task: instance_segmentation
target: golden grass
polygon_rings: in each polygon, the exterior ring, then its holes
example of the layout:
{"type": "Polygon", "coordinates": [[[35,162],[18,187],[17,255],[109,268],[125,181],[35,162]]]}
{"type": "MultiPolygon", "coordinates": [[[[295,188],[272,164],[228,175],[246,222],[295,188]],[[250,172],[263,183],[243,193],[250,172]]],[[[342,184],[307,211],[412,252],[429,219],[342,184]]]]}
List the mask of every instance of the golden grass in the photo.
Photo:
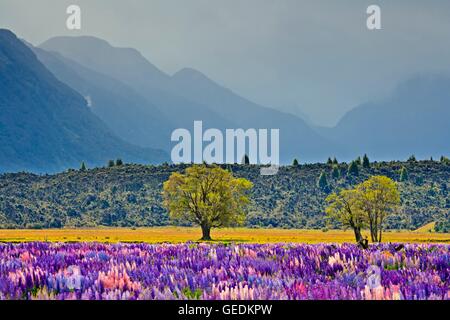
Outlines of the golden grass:
{"type": "MultiPolygon", "coordinates": [[[[21,242],[40,241],[63,242],[135,242],[158,243],[164,242],[179,243],[190,241],[197,241],[201,236],[200,228],[172,227],[157,227],[153,228],[139,228],[135,229],[125,228],[66,229],[26,230],[0,230],[0,242],[21,242]]],[[[224,242],[274,243],[284,242],[303,243],[333,243],[354,242],[354,237],[351,231],[332,230],[325,232],[318,230],[295,230],[273,229],[223,228],[225,229],[213,229],[211,235],[214,240],[224,242]]],[[[384,232],[383,242],[437,243],[450,243],[450,234],[443,234],[415,231],[401,231],[397,232],[384,232]]]]}
{"type": "Polygon", "coordinates": [[[414,231],[421,232],[429,232],[433,231],[435,226],[435,222],[431,222],[431,223],[426,224],[419,228],[414,231]]]}

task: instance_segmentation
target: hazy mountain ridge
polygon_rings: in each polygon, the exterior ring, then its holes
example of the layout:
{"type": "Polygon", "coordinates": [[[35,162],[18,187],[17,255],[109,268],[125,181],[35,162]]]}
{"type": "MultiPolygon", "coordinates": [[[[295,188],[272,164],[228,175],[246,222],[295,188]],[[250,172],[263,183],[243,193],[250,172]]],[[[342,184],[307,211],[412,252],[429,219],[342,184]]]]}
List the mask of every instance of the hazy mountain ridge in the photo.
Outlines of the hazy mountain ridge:
{"type": "Polygon", "coordinates": [[[131,88],[117,80],[89,69],[55,52],[48,52],[39,48],[33,48],[39,59],[56,77],[76,90],[89,100],[91,110],[101,119],[120,137],[129,142],[145,147],[153,147],[168,150],[170,146],[170,130],[173,126],[168,118],[155,106],[139,95],[131,88]]]}
{"type": "Polygon", "coordinates": [[[362,105],[348,112],[334,128],[313,127],[298,117],[253,103],[218,84],[197,70],[185,68],[171,76],[164,73],[146,59],[135,49],[114,47],[104,40],[92,37],[59,37],[50,39],[39,48],[33,48],[38,58],[45,66],[37,62],[34,54],[24,49],[6,52],[13,43],[3,33],[0,73],[4,89],[0,97],[2,109],[0,135],[3,151],[0,155],[0,171],[30,170],[41,172],[79,166],[79,162],[85,160],[91,165],[100,165],[108,158],[121,157],[128,161],[145,162],[160,162],[169,159],[160,151],[139,149],[128,144],[171,150],[170,133],[178,127],[192,129],[194,120],[204,120],[204,129],[211,127],[223,130],[227,128],[280,128],[281,163],[290,163],[294,157],[303,162],[319,162],[333,154],[346,161],[366,152],[374,160],[404,159],[413,153],[420,159],[448,155],[450,144],[450,78],[440,75],[416,77],[398,86],[391,95],[362,105]],[[39,128],[38,123],[54,123],[39,128]],[[64,105],[66,110],[54,107],[64,105]]]}
{"type": "Polygon", "coordinates": [[[343,143],[352,148],[352,152],[361,153],[367,153],[373,158],[385,160],[392,159],[404,159],[413,154],[422,159],[432,156],[436,158],[443,154],[447,156],[450,149],[450,77],[443,75],[436,75],[431,74],[416,76],[401,84],[388,96],[359,106],[348,112],[334,128],[323,128],[319,130],[324,136],[343,143]]]}
{"type": "Polygon", "coordinates": [[[332,144],[326,139],[317,134],[307,125],[305,121],[291,114],[285,113],[281,111],[258,105],[236,94],[232,90],[222,87],[197,70],[186,68],[173,75],[173,91],[177,92],[187,98],[198,102],[207,105],[216,112],[227,118],[232,119],[238,127],[249,128],[280,128],[280,143],[283,153],[282,157],[285,163],[289,163],[293,158],[298,157],[303,161],[312,161],[325,158],[330,154],[334,154],[341,150],[341,152],[345,149],[337,143],[332,144]]]}
{"type": "MultiPolygon", "coordinates": [[[[188,100],[170,91],[170,85],[171,77],[158,69],[141,55],[137,50],[128,48],[117,48],[112,46],[105,41],[94,37],[53,37],[39,46],[43,49],[49,51],[54,51],[90,69],[115,79],[127,85],[151,103],[159,108],[173,124],[171,131],[177,128],[192,128],[194,120],[203,120],[205,127],[212,127],[222,129],[235,127],[231,122],[221,117],[206,106],[188,100]]],[[[166,140],[170,143],[170,137],[166,140]]]]}
{"type": "Polygon", "coordinates": [[[134,50],[117,48],[110,46],[107,55],[105,44],[102,40],[95,44],[95,38],[89,37],[88,41],[82,37],[57,37],[44,42],[40,47],[47,50],[56,51],[75,60],[79,63],[95,70],[106,74],[127,84],[158,106],[175,123],[185,128],[191,129],[194,120],[203,120],[205,128],[210,127],[221,129],[231,128],[280,129],[281,160],[285,163],[290,162],[295,156],[305,161],[317,161],[342,149],[316,133],[301,119],[292,115],[258,105],[237,95],[230,90],[219,85],[200,72],[189,68],[181,70],[172,76],[163,73],[134,50]],[[128,59],[127,63],[121,59],[128,59]]]}
{"type": "Polygon", "coordinates": [[[0,29],[0,171],[7,171],[30,170],[40,172],[58,171],[70,167],[78,167],[83,160],[92,165],[102,165],[109,159],[121,157],[125,160],[142,163],[147,162],[159,162],[167,159],[163,152],[157,150],[137,148],[123,141],[114,135],[86,106],[86,100],[74,90],[57,79],[40,63],[33,52],[9,30],[0,29]]]}
{"type": "Polygon", "coordinates": [[[57,37],[45,42],[42,47],[76,59],[80,63],[124,82],[159,107],[176,126],[191,129],[193,120],[204,120],[204,127],[229,128],[280,128],[280,141],[281,159],[283,163],[290,163],[294,157],[304,162],[319,162],[330,155],[335,155],[344,160],[350,160],[359,154],[367,153],[374,159],[383,160],[404,159],[413,154],[420,158],[438,157],[450,149],[450,129],[446,123],[450,123],[450,81],[444,76],[421,76],[402,83],[388,96],[361,105],[348,112],[334,128],[316,127],[291,114],[258,105],[236,94],[231,90],[218,84],[199,71],[191,68],[184,68],[170,76],[161,71],[147,60],[136,50],[116,48],[99,39],[90,37],[86,44],[84,37],[57,37]],[[101,59],[101,55],[107,55],[108,59],[101,59]]]}

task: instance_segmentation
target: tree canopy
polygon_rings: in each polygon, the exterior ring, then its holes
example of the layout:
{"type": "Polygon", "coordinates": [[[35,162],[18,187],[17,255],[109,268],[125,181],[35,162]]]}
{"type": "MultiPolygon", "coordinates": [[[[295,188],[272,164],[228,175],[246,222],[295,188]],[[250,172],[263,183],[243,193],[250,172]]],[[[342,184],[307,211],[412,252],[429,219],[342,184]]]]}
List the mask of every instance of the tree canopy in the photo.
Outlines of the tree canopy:
{"type": "Polygon", "coordinates": [[[361,206],[362,210],[366,213],[371,233],[372,242],[381,242],[382,236],[383,225],[387,216],[393,212],[400,203],[400,194],[396,183],[391,179],[385,176],[373,176],[356,187],[360,195],[361,206]]]}
{"type": "Polygon", "coordinates": [[[356,160],[351,162],[348,168],[348,175],[358,176],[359,174],[358,162],[356,160]]]}
{"type": "Polygon", "coordinates": [[[368,154],[364,154],[362,162],[363,167],[366,168],[370,168],[370,161],[367,155],[368,154]]]}
{"type": "Polygon", "coordinates": [[[326,198],[326,202],[329,204],[326,210],[327,216],[340,222],[344,228],[351,228],[354,232],[356,241],[358,242],[362,240],[361,229],[366,226],[366,220],[364,212],[361,209],[360,202],[360,196],[357,190],[353,189],[349,190],[343,190],[338,193],[333,193],[326,198]]]}
{"type": "Polygon", "coordinates": [[[400,195],[396,183],[391,179],[385,176],[374,176],[359,184],[353,189],[343,190],[338,193],[334,193],[327,197],[328,206],[325,211],[329,217],[338,221],[345,227],[351,227],[354,231],[357,243],[362,239],[361,234],[361,228],[369,227],[371,238],[373,242],[381,242],[383,229],[387,216],[393,212],[400,203],[400,195]]]}
{"type": "Polygon", "coordinates": [[[210,229],[216,227],[221,227],[239,225],[243,223],[245,218],[245,210],[250,201],[247,193],[253,186],[251,182],[243,178],[234,178],[230,172],[217,166],[198,165],[194,165],[186,169],[184,175],[175,171],[163,185],[163,192],[164,204],[169,212],[170,218],[176,221],[183,220],[199,225],[202,229],[202,240],[210,240],[210,229]]]}
{"type": "Polygon", "coordinates": [[[323,171],[322,171],[319,177],[317,182],[317,186],[323,191],[327,191],[328,189],[328,183],[326,173],[323,171]]]}
{"type": "Polygon", "coordinates": [[[403,166],[400,172],[400,181],[403,182],[407,181],[408,179],[408,174],[407,169],[403,166]]]}

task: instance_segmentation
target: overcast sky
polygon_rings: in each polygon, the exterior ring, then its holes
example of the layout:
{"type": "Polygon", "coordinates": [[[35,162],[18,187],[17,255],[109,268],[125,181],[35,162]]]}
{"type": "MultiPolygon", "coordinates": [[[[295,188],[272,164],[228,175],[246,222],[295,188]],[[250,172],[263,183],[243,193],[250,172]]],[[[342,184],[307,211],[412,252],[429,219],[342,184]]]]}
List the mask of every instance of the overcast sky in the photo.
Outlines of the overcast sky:
{"type": "Polygon", "coordinates": [[[377,0],[312,0],[308,1],[294,0],[89,0],[82,1],[70,0],[0,0],[0,28],[10,28],[19,36],[36,45],[53,36],[62,35],[93,35],[104,39],[116,46],[134,47],[159,68],[171,75],[183,67],[191,67],[201,71],[219,83],[254,101],[274,108],[294,110],[307,114],[317,124],[332,125],[348,110],[370,99],[382,97],[399,82],[417,73],[436,72],[450,73],[450,1],[446,0],[377,0]],[[82,10],[82,31],[70,31],[66,29],[66,7],[71,4],[78,4],[82,10]],[[369,31],[366,26],[366,9],[371,4],[379,4],[382,10],[382,30],[369,31]]]}

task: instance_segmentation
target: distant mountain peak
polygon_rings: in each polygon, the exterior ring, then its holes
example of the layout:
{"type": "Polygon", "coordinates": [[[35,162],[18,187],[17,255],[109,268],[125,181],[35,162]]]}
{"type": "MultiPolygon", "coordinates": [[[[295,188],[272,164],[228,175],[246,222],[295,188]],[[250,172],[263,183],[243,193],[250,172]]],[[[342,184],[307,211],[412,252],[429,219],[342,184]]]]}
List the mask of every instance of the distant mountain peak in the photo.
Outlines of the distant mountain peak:
{"type": "Polygon", "coordinates": [[[0,37],[4,38],[8,37],[13,39],[17,39],[17,37],[12,31],[8,29],[0,28],[0,37]]]}
{"type": "Polygon", "coordinates": [[[177,127],[190,128],[194,120],[202,120],[205,126],[222,129],[227,128],[275,128],[280,130],[281,143],[284,147],[280,159],[284,162],[290,162],[301,154],[304,161],[312,161],[325,158],[336,148],[309,127],[302,119],[277,110],[259,105],[243,97],[199,71],[192,68],[186,68],[182,69],[171,76],[161,72],[148,61],[120,51],[114,48],[107,50],[97,50],[95,46],[88,46],[77,43],[67,44],[62,41],[50,40],[41,47],[48,50],[58,52],[82,65],[99,73],[107,75],[122,82],[131,87],[142,96],[156,105],[170,120],[177,127]]]}
{"type": "Polygon", "coordinates": [[[206,75],[201,72],[197,70],[192,68],[186,67],[187,68],[183,68],[177,72],[173,75],[173,78],[177,78],[190,79],[198,80],[198,79],[211,81],[213,81],[206,76],[206,75]]]}
{"type": "Polygon", "coordinates": [[[25,60],[30,59],[36,58],[34,54],[31,50],[27,50],[28,48],[28,43],[24,42],[25,41],[19,39],[13,32],[7,29],[0,29],[0,62],[3,55],[3,60],[10,61],[13,59],[18,61],[21,60],[27,61],[25,60]]]}
{"type": "Polygon", "coordinates": [[[39,46],[45,47],[48,43],[55,42],[83,42],[92,45],[99,47],[97,46],[102,46],[110,48],[114,47],[110,44],[110,43],[103,39],[93,36],[56,36],[52,38],[51,38],[44,42],[40,45],[39,46]]]}
{"type": "Polygon", "coordinates": [[[234,94],[232,90],[223,85],[220,84],[210,78],[202,72],[192,68],[187,67],[180,70],[171,77],[175,84],[191,85],[195,85],[204,89],[213,90],[217,93],[220,92],[226,92],[230,94],[234,94]]]}
{"type": "Polygon", "coordinates": [[[42,43],[39,47],[47,51],[56,52],[88,68],[105,75],[109,75],[116,79],[122,79],[122,75],[127,79],[126,83],[133,83],[136,75],[142,79],[152,79],[153,83],[158,83],[168,81],[170,77],[150,62],[137,49],[125,47],[117,47],[102,39],[92,36],[83,36],[69,37],[61,36],[52,38],[42,43]]]}
{"type": "Polygon", "coordinates": [[[39,47],[52,51],[51,48],[55,46],[59,48],[63,45],[70,46],[71,49],[74,46],[84,46],[101,53],[108,53],[113,51],[120,52],[124,54],[131,55],[142,60],[146,59],[139,51],[134,48],[126,47],[120,47],[114,46],[107,41],[103,39],[93,36],[58,36],[49,39],[41,44],[39,47]]]}
{"type": "Polygon", "coordinates": [[[151,162],[161,162],[167,158],[166,154],[159,150],[138,148],[125,142],[113,134],[107,126],[95,116],[87,106],[86,99],[76,91],[56,78],[39,60],[36,55],[25,42],[19,39],[9,30],[0,30],[0,171],[9,171],[32,170],[38,172],[50,172],[78,166],[83,161],[91,165],[102,165],[109,159],[120,157],[126,161],[146,163],[151,162]]]}

